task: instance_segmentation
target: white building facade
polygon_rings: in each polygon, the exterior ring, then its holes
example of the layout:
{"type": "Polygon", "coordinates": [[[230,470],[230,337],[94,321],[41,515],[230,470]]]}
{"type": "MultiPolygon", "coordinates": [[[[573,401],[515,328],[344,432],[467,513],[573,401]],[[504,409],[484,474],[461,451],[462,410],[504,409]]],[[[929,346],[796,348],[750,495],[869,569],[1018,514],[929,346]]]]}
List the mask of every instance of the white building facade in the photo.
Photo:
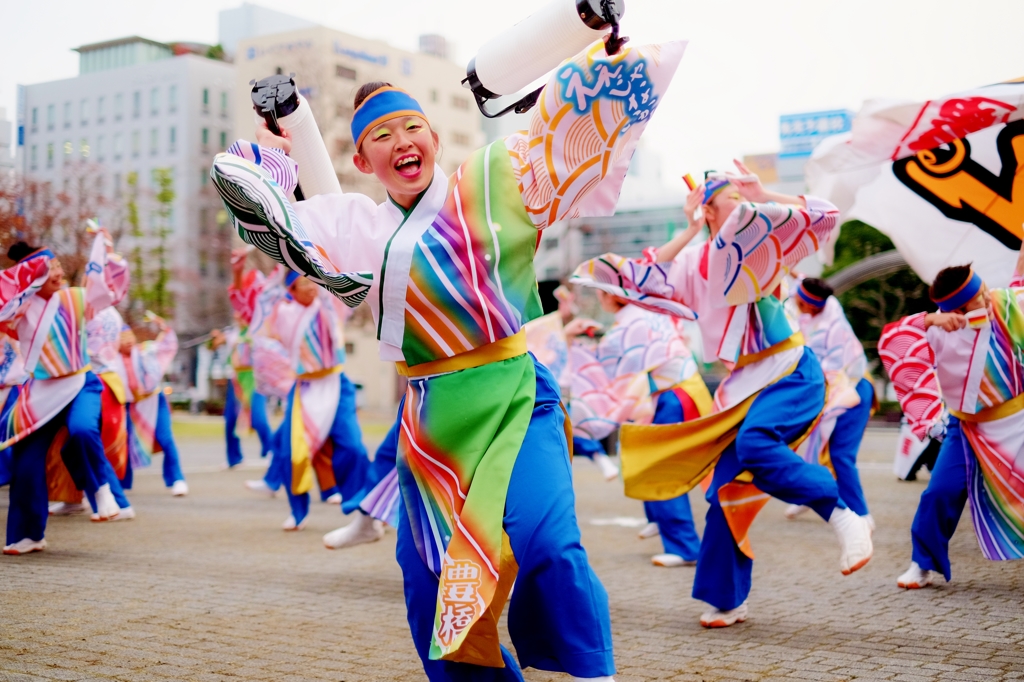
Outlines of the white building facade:
{"type": "Polygon", "coordinates": [[[20,87],[18,111],[18,170],[28,179],[50,184],[57,191],[77,191],[83,187],[104,197],[107,209],[101,218],[127,235],[126,208],[134,184],[141,231],[146,232],[156,221],[155,172],[163,169],[171,176],[174,196],[166,223],[170,287],[175,299],[173,319],[177,331],[187,337],[230,322],[230,313],[224,292],[229,276],[230,229],[208,175],[213,154],[225,147],[230,141],[233,68],[229,63],[190,53],[176,55],[174,47],[135,37],[79,48],[81,74],[74,78],[20,87]]]}

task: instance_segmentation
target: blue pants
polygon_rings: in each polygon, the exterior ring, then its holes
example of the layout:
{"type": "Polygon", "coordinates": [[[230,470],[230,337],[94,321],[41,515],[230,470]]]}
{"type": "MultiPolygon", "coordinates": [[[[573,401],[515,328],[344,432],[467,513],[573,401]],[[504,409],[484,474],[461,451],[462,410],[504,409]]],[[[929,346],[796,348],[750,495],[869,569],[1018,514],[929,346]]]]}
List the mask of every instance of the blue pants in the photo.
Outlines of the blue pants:
{"type": "MultiPolygon", "coordinates": [[[[322,500],[339,491],[344,499],[356,494],[363,484],[369,463],[357,419],[354,386],[343,373],[339,377],[341,389],[337,410],[328,440],[332,445],[332,466],[337,486],[328,490],[321,490],[322,500]]],[[[293,517],[297,523],[301,523],[309,513],[310,497],[308,492],[297,495],[292,493],[291,442],[291,417],[295,387],[288,398],[286,416],[278,435],[278,441],[272,465],[275,469],[275,480],[280,480],[288,495],[293,517]]]]}
{"type": "MultiPolygon", "coordinates": [[[[241,405],[235,393],[235,383],[233,379],[228,382],[224,416],[228,466],[235,466],[241,463],[244,458],[241,448],[241,442],[235,431],[236,426],[241,409],[241,405]]],[[[261,394],[253,392],[250,408],[250,423],[257,434],[261,445],[261,457],[266,457],[273,447],[274,435],[270,427],[266,412],[266,398],[261,394]]]]}
{"type": "Polygon", "coordinates": [[[346,515],[358,510],[362,500],[396,467],[398,441],[401,418],[405,400],[404,395],[399,404],[398,415],[376,452],[374,459],[368,466],[362,488],[356,493],[350,497],[345,498],[342,505],[342,513],[346,515]]]}
{"type": "Polygon", "coordinates": [[[128,505],[112,467],[106,457],[100,433],[100,415],[102,383],[92,372],[88,372],[82,390],[60,413],[29,436],[12,447],[10,502],[7,525],[7,545],[28,538],[40,541],[44,536],[48,513],[48,494],[45,469],[47,451],[61,426],[67,426],[69,437],[61,453],[62,459],[76,486],[87,493],[93,503],[95,493],[100,486],[109,482],[120,506],[122,499],[128,505]]]}
{"type": "MultiPolygon", "coordinates": [[[[159,396],[159,401],[155,431],[155,441],[163,453],[163,460],[162,473],[165,486],[170,487],[178,480],[185,480],[180,464],[180,457],[173,437],[171,411],[165,396],[162,392],[159,396]]],[[[120,482],[124,489],[131,489],[133,484],[133,470],[130,458],[129,458],[125,476],[120,482]]],[[[128,422],[129,436],[134,427],[129,416],[128,422]]]]}
{"type": "Polygon", "coordinates": [[[829,452],[837,483],[840,497],[849,509],[861,516],[869,514],[868,507],[861,484],[857,464],[858,453],[869,418],[874,395],[874,388],[866,378],[861,378],[856,387],[861,403],[848,410],[838,418],[829,443],[829,452]]]}
{"type": "MultiPolygon", "coordinates": [[[[505,507],[504,526],[520,568],[509,603],[508,628],[521,665],[588,678],[615,674],[607,594],[588,563],[576,521],[570,464],[564,432],[558,385],[543,366],[536,362],[537,394],[533,417],[512,472],[505,507]]],[[[396,554],[403,571],[408,620],[416,647],[430,682],[522,682],[521,670],[504,646],[502,652],[506,668],[493,668],[428,659],[439,580],[425,565],[416,548],[404,503],[401,507],[396,554]]]]}
{"type": "Polygon", "coordinates": [[[573,455],[585,457],[593,460],[594,455],[601,454],[607,454],[604,446],[601,441],[588,438],[573,436],[573,455]]]}
{"type": "Polygon", "coordinates": [[[721,610],[734,609],[746,600],[751,586],[752,560],[740,551],[735,542],[718,499],[718,489],[744,471],[753,473],[753,482],[760,490],[787,503],[809,506],[827,521],[835,507],[840,506],[837,484],[828,470],[821,466],[808,464],[786,445],[803,433],[823,408],[825,393],[824,379],[819,363],[811,350],[806,349],[794,372],[762,390],[752,403],[734,442],[726,448],[716,466],[712,483],[706,495],[709,505],[692,594],[694,598],[704,601],[721,610]]]}
{"type": "Polygon", "coordinates": [[[941,572],[948,582],[951,578],[951,568],[948,550],[949,542],[955,532],[961,515],[968,498],[968,459],[975,456],[957,418],[950,416],[948,427],[926,489],[922,494],[911,528],[913,550],[912,559],[923,569],[941,572]]]}
{"type": "MultiPolygon", "coordinates": [[[[691,508],[687,493],[676,498],[663,501],[652,501],[644,502],[644,509],[648,520],[658,525],[665,553],[679,556],[688,561],[692,561],[698,558],[700,547],[700,540],[694,525],[691,508]]],[[[659,396],[652,424],[671,424],[685,421],[683,408],[675,393],[668,391],[659,396]]]]}

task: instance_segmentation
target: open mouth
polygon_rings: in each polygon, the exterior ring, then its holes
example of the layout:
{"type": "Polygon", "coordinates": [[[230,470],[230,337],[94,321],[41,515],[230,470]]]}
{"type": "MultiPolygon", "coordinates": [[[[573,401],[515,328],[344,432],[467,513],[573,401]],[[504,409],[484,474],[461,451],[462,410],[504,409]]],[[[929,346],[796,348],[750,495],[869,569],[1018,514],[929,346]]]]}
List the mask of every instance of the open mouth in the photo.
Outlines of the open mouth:
{"type": "Polygon", "coordinates": [[[414,178],[418,176],[421,170],[422,164],[422,160],[420,156],[415,154],[408,154],[402,156],[395,162],[394,167],[395,171],[401,176],[407,178],[414,178]]]}

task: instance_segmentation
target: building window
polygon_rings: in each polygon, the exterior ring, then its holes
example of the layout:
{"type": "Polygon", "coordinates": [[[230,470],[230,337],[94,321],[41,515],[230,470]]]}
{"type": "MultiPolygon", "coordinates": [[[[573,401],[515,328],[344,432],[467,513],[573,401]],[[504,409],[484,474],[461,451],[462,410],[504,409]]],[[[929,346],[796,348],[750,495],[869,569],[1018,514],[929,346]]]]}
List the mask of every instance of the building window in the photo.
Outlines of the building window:
{"type": "Polygon", "coordinates": [[[204,168],[200,170],[200,184],[203,188],[208,184],[209,178],[209,170],[204,168]]]}
{"type": "Polygon", "coordinates": [[[467,110],[470,108],[470,104],[469,99],[458,95],[453,95],[451,99],[451,103],[453,108],[463,110],[467,110]]]}
{"type": "Polygon", "coordinates": [[[105,119],[105,97],[101,96],[97,98],[96,117],[97,123],[103,123],[105,119]]]}
{"type": "Polygon", "coordinates": [[[208,88],[204,88],[202,91],[202,109],[203,113],[209,113],[209,100],[210,94],[208,88]]]}
{"type": "Polygon", "coordinates": [[[555,238],[551,238],[544,241],[545,247],[545,251],[554,251],[558,249],[559,245],[559,241],[557,237],[555,238]]]}
{"type": "Polygon", "coordinates": [[[37,170],[37,145],[32,145],[30,153],[30,166],[31,170],[37,170]]]}
{"type": "Polygon", "coordinates": [[[336,77],[342,78],[353,81],[357,79],[357,73],[354,69],[341,65],[336,65],[336,77]]]}
{"type": "Polygon", "coordinates": [[[102,161],[105,155],[105,148],[104,150],[105,142],[105,136],[100,134],[97,138],[95,148],[95,153],[97,160],[102,161]]]}
{"type": "Polygon", "coordinates": [[[133,118],[138,118],[141,114],[141,91],[136,91],[133,93],[132,106],[132,114],[133,118]]]}
{"type": "Polygon", "coordinates": [[[435,89],[431,89],[430,92],[430,101],[436,104],[439,100],[439,94],[437,90],[435,89]]]}
{"type": "Polygon", "coordinates": [[[121,197],[121,176],[118,172],[113,177],[113,193],[115,197],[121,197]]]}
{"type": "Polygon", "coordinates": [[[140,153],[141,143],[141,136],[140,131],[137,130],[132,132],[131,146],[132,156],[134,157],[138,157],[140,153]]]}
{"type": "Polygon", "coordinates": [[[209,145],[209,129],[204,127],[201,131],[201,146],[204,151],[206,151],[209,145]]]}
{"type": "Polygon", "coordinates": [[[82,138],[80,142],[80,146],[79,148],[82,158],[88,158],[90,155],[90,147],[86,138],[82,138]]]}
{"type": "Polygon", "coordinates": [[[465,146],[470,146],[470,137],[466,133],[456,132],[452,134],[453,143],[458,145],[465,146]]]}
{"type": "Polygon", "coordinates": [[[158,154],[159,148],[159,129],[153,128],[150,135],[150,154],[154,155],[158,154]]]}
{"type": "Polygon", "coordinates": [[[176,151],[176,127],[173,126],[169,128],[168,147],[168,151],[172,153],[176,151]]]}
{"type": "Polygon", "coordinates": [[[113,135],[113,154],[115,159],[121,159],[123,152],[123,138],[122,133],[118,132],[113,135]]]}
{"type": "Polygon", "coordinates": [[[31,131],[36,133],[38,125],[38,108],[34,106],[31,110],[31,131]]]}
{"type": "Polygon", "coordinates": [[[177,109],[177,85],[170,85],[168,91],[168,110],[171,112],[175,112],[177,109]]]}
{"type": "Polygon", "coordinates": [[[114,104],[114,116],[115,120],[120,121],[123,115],[123,95],[119,93],[120,94],[115,95],[114,104]]]}
{"type": "Polygon", "coordinates": [[[47,157],[46,168],[53,168],[55,155],[54,151],[54,145],[52,142],[47,144],[47,157]]]}
{"type": "Polygon", "coordinates": [[[80,102],[80,122],[82,126],[87,125],[88,121],[88,100],[83,98],[80,102]]]}
{"type": "Polygon", "coordinates": [[[74,148],[73,143],[69,140],[65,140],[63,147],[64,156],[69,157],[73,152],[74,148]]]}
{"type": "Polygon", "coordinates": [[[208,273],[208,256],[206,250],[203,248],[201,248],[198,253],[199,263],[199,272],[200,276],[205,277],[208,273]]]}
{"type": "Polygon", "coordinates": [[[55,128],[55,105],[51,104],[47,106],[47,129],[51,131],[55,128]]]}
{"type": "Polygon", "coordinates": [[[150,98],[150,103],[151,115],[155,116],[159,114],[159,88],[155,87],[151,89],[150,98]]]}
{"type": "Polygon", "coordinates": [[[221,131],[219,137],[219,150],[226,150],[228,145],[227,144],[227,131],[221,131]]]}
{"type": "Polygon", "coordinates": [[[222,91],[220,95],[220,116],[226,118],[228,115],[228,94],[226,91],[222,91]]]}
{"type": "Polygon", "coordinates": [[[71,102],[65,102],[64,107],[63,117],[64,123],[64,128],[68,128],[71,126],[72,110],[72,106],[71,102]]]}

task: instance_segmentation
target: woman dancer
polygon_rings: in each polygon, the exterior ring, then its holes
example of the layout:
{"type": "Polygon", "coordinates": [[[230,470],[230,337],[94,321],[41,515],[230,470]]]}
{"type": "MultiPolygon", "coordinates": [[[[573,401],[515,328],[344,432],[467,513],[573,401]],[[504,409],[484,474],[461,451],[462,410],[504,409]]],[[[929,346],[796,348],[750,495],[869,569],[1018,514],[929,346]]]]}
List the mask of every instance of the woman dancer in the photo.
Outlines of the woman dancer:
{"type": "Polygon", "coordinates": [[[278,302],[268,318],[258,325],[259,342],[269,341],[281,347],[282,352],[272,355],[288,365],[293,377],[284,421],[279,430],[269,477],[285,485],[292,513],[282,525],[285,531],[302,530],[308,515],[313,474],[317,475],[322,501],[340,504],[343,499],[353,496],[363,484],[369,462],[356,417],[355,388],[343,372],[345,355],[340,302],[294,271],[290,271],[285,278],[288,297],[278,302]]]}
{"type": "Polygon", "coordinates": [[[234,344],[229,357],[235,375],[228,382],[227,395],[224,412],[228,467],[235,467],[243,461],[240,434],[246,431],[255,431],[259,439],[261,448],[260,458],[265,458],[272,451],[273,435],[266,415],[266,398],[255,389],[250,331],[257,300],[266,287],[268,280],[258,269],[245,270],[245,260],[251,248],[232,250],[231,261],[233,280],[228,289],[229,297],[236,321],[236,327],[232,331],[233,338],[225,340],[234,344]]]}
{"type": "Polygon", "coordinates": [[[16,402],[5,409],[0,421],[5,428],[0,449],[13,445],[10,502],[5,553],[17,555],[46,549],[45,530],[48,513],[46,474],[46,453],[60,428],[66,425],[69,439],[60,453],[77,487],[87,493],[100,520],[112,519],[120,513],[113,489],[123,497],[115,473],[105,455],[100,426],[102,384],[91,370],[87,350],[86,323],[95,313],[109,306],[114,298],[104,265],[109,238],[101,233],[91,256],[86,287],[68,287],[61,264],[50,250],[18,242],[9,249],[7,256],[18,264],[0,273],[3,283],[0,316],[4,332],[20,340],[25,366],[31,377],[21,388],[16,402]]]}
{"type": "Polygon", "coordinates": [[[692,596],[712,605],[699,621],[706,627],[725,627],[746,620],[753,562],[747,531],[770,494],[792,504],[806,504],[831,524],[840,542],[840,569],[846,575],[866,565],[873,552],[868,522],[845,508],[833,478],[825,468],[807,464],[790,449],[811,427],[824,407],[825,383],[819,362],[789,321],[775,292],[784,273],[831,235],[839,216],[835,207],[819,199],[782,195],[765,190],[758,179],[737,161],[742,177],[711,176],[688,196],[686,206],[689,227],[647,259],[635,262],[610,254],[581,265],[571,281],[584,282],[649,307],[698,320],[706,361],[723,360],[732,372],[716,391],[713,415],[675,425],[625,426],[622,435],[622,463],[627,492],[645,499],[669,499],[697,485],[713,468],[714,476],[706,496],[709,503],[692,596]],[[711,240],[689,247],[706,222],[711,240]]]}
{"type": "Polygon", "coordinates": [[[170,489],[172,496],[181,497],[188,494],[188,486],[181,468],[180,458],[172,432],[170,408],[162,388],[162,380],[179,348],[176,334],[161,317],[147,312],[147,320],[156,324],[159,330],[156,339],[139,343],[132,329],[125,324],[120,335],[120,351],[130,396],[129,411],[129,460],[125,480],[125,488],[131,488],[134,467],[149,466],[154,452],[162,452],[164,456],[162,471],[165,486],[170,489]]]}
{"type": "Polygon", "coordinates": [[[357,93],[352,129],[357,169],[378,176],[389,196],[381,206],[357,194],[321,195],[292,207],[284,197],[295,184],[295,163],[266,147],[289,148],[290,141],[259,130],[262,147],[239,145],[237,153],[216,156],[212,175],[244,238],[283,262],[294,264],[351,305],[368,300],[377,325],[382,355],[410,379],[402,416],[398,468],[403,496],[397,554],[405,576],[408,616],[415,645],[430,680],[522,680],[519,668],[498,642],[497,621],[513,585],[508,625],[522,666],[566,672],[578,678],[608,679],[614,672],[606,593],[587,563],[575,517],[563,413],[555,380],[527,354],[521,325],[542,313],[533,268],[537,231],[562,218],[611,213],[635,145],[675,71],[684,47],[680,43],[628,49],[611,58],[600,42],[563,65],[542,92],[529,129],[477,150],[449,180],[435,163],[439,142],[419,104],[405,92],[382,83],[368,84],[357,93]]]}
{"type": "MultiPolygon", "coordinates": [[[[669,316],[647,311],[605,291],[597,290],[597,297],[602,309],[615,315],[615,321],[593,350],[573,339],[595,324],[579,317],[565,327],[566,335],[573,340],[571,348],[573,387],[570,409],[574,432],[574,453],[578,443],[600,447],[600,442],[624,422],[671,424],[696,419],[711,412],[712,398],[697,369],[696,362],[676,324],[669,316]]],[[[676,567],[696,564],[701,541],[695,528],[688,496],[684,493],[674,499],[643,502],[648,521],[656,524],[665,552],[650,559],[655,566],[676,567]]]]}

